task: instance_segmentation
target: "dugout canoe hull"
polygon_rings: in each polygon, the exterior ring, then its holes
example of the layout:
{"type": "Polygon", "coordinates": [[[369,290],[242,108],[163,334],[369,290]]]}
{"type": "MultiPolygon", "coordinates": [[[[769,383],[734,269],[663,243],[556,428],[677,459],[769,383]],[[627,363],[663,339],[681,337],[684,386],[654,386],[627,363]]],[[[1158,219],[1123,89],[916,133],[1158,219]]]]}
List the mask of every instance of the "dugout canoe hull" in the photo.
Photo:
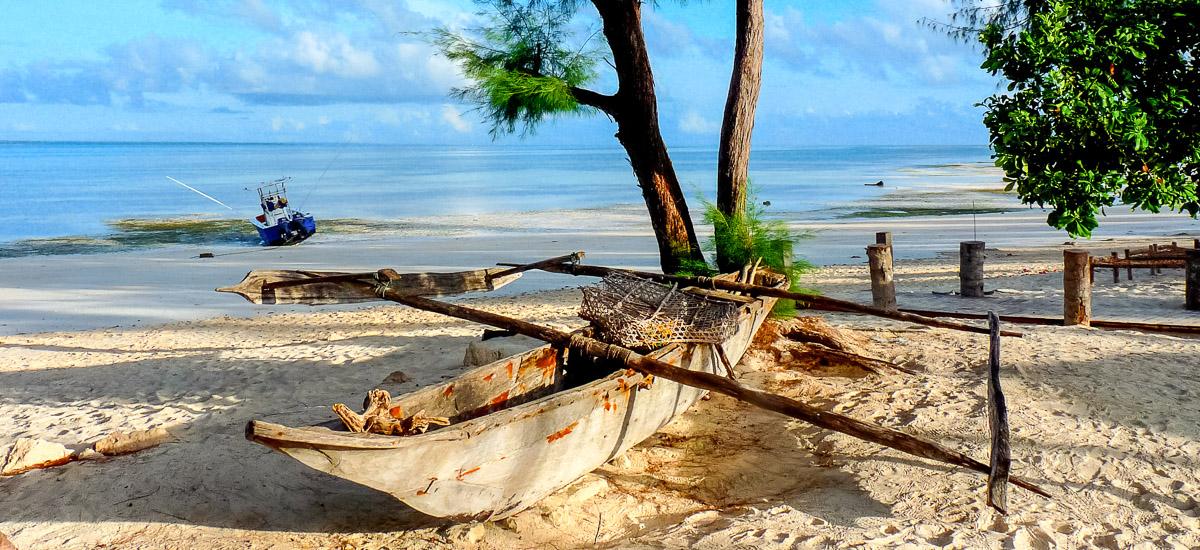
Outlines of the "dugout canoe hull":
{"type": "MultiPolygon", "coordinates": [[[[429,415],[450,417],[452,425],[423,434],[405,437],[350,433],[333,423],[300,429],[255,420],[247,425],[246,438],[286,454],[316,470],[391,494],[416,510],[432,516],[465,520],[499,520],[521,511],[649,437],[704,395],[705,391],[662,379],[647,380],[642,374],[622,369],[574,388],[554,392],[564,370],[559,352],[548,345],[471,370],[452,380],[391,399],[409,413],[424,409],[429,415]]],[[[777,300],[765,297],[740,305],[737,331],[722,344],[730,361],[738,362],[777,300]]],[[[671,344],[647,355],[680,367],[721,375],[726,372],[714,346],[706,344],[671,344]]],[[[565,372],[590,367],[574,357],[565,366],[565,372]]]]}

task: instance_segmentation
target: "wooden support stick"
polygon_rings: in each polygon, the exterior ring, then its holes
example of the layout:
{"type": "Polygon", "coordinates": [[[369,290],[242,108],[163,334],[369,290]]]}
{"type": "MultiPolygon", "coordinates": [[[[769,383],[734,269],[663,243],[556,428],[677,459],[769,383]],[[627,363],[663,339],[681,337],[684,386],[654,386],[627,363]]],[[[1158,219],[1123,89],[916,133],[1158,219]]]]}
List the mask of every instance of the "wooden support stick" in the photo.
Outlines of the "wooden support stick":
{"type": "Polygon", "coordinates": [[[581,250],[573,253],[543,260],[527,264],[513,266],[509,269],[492,274],[487,277],[490,279],[495,279],[522,272],[538,269],[544,266],[549,265],[561,264],[567,262],[578,262],[585,256],[585,252],[581,250]]]}
{"type": "Polygon", "coordinates": [[[1090,255],[1086,250],[1064,250],[1063,298],[1064,308],[1064,324],[1068,326],[1077,325],[1089,326],[1091,308],[1090,255]]]}
{"type": "Polygon", "coordinates": [[[1111,253],[1111,257],[1113,264],[1112,270],[1113,280],[1113,284],[1119,283],[1120,270],[1117,264],[1118,260],[1118,253],[1114,251],[1111,253]]]}
{"type": "Polygon", "coordinates": [[[1187,256],[1185,272],[1185,305],[1187,310],[1200,310],[1200,249],[1187,250],[1187,256]]]}
{"type": "MultiPolygon", "coordinates": [[[[596,340],[577,333],[573,334],[492,313],[415,296],[407,296],[385,288],[381,297],[416,308],[514,331],[556,345],[566,346],[588,356],[617,361],[640,372],[693,387],[724,394],[744,402],[825,428],[931,460],[963,467],[989,476],[991,471],[989,466],[964,454],[923,438],[821,409],[787,397],[747,388],[726,377],[678,367],[639,354],[631,350],[596,340]]],[[[1049,494],[1029,481],[1013,477],[1014,484],[1050,499],[1049,494]]]]}
{"type": "Polygon", "coordinates": [[[965,241],[960,243],[960,296],[965,297],[979,298],[984,297],[984,273],[985,243],[981,241],[965,241]]]}
{"type": "Polygon", "coordinates": [[[891,232],[876,232],[876,244],[881,244],[886,245],[890,248],[892,245],[892,236],[891,232]]]}
{"type": "MultiPolygon", "coordinates": [[[[1151,259],[1155,259],[1158,255],[1158,248],[1157,244],[1151,244],[1149,247],[1149,255],[1151,259]]],[[[1151,267],[1150,271],[1152,275],[1156,275],[1162,272],[1161,271],[1160,268],[1155,267],[1151,267]]]]}
{"type": "Polygon", "coordinates": [[[896,300],[893,264],[892,260],[891,247],[885,244],[873,244],[866,248],[869,264],[873,305],[878,308],[891,311],[896,309],[896,300]]]}
{"type": "Polygon", "coordinates": [[[994,312],[988,312],[990,334],[989,347],[989,374],[987,382],[989,431],[991,435],[990,470],[988,482],[988,504],[1002,513],[1007,513],[1007,484],[1011,468],[1011,454],[1006,402],[1000,386],[1000,352],[999,319],[994,312]]]}
{"type": "MultiPolygon", "coordinates": [[[[1094,328],[1098,328],[1118,330],[1134,330],[1148,332],[1187,334],[1200,334],[1200,325],[1187,325],[1133,322],[1091,319],[1089,324],[1094,328]]],[[[1005,315],[1000,317],[1001,321],[1008,323],[1053,326],[1063,326],[1065,322],[1061,318],[1026,316],[1017,316],[1005,315]]],[[[900,311],[936,318],[985,319],[987,315],[974,313],[946,312],[941,311],[914,309],[904,309],[900,311]]]]}
{"type": "Polygon", "coordinates": [[[1124,249],[1124,259],[1129,262],[1126,268],[1127,270],[1127,280],[1132,282],[1133,278],[1133,267],[1131,261],[1131,254],[1129,249],[1124,249]]]}
{"type": "MultiPolygon", "coordinates": [[[[753,296],[768,296],[795,300],[800,307],[821,310],[869,315],[930,326],[988,335],[988,328],[939,320],[900,311],[890,311],[875,307],[818,295],[799,293],[777,288],[739,283],[725,280],[703,277],[690,277],[598,266],[561,264],[539,268],[547,271],[572,275],[602,277],[619,272],[670,284],[675,283],[747,293],[753,296]]],[[[1001,336],[1022,337],[1024,333],[1003,330],[1001,336]]]]}

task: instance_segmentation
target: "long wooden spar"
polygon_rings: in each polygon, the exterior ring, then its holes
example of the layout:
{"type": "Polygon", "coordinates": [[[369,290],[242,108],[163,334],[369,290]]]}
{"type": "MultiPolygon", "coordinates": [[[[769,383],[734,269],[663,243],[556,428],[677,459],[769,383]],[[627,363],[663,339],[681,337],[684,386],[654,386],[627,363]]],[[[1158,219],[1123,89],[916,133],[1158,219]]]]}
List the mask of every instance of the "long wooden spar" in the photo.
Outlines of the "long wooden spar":
{"type": "MultiPolygon", "coordinates": [[[[794,300],[808,308],[829,311],[855,313],[875,316],[930,326],[981,334],[989,334],[989,328],[941,320],[902,311],[895,311],[817,295],[793,292],[783,289],[705,277],[691,277],[570,263],[559,263],[539,266],[538,269],[558,273],[582,276],[603,277],[617,272],[621,272],[669,284],[674,283],[745,293],[754,296],[769,296],[794,300]]],[[[1000,334],[1004,336],[1023,337],[1024,333],[1004,330],[1000,334]]]]}
{"type": "MultiPolygon", "coordinates": [[[[416,308],[512,331],[552,344],[567,347],[589,356],[614,360],[638,371],[682,384],[727,395],[744,402],[825,428],[931,460],[963,467],[987,475],[991,472],[990,466],[961,453],[920,437],[820,409],[791,398],[747,388],[726,377],[677,367],[645,356],[631,350],[580,335],[565,332],[497,314],[402,293],[382,282],[377,289],[379,297],[416,308]]],[[[1029,481],[1012,477],[1013,484],[1049,498],[1049,494],[1029,481]]],[[[380,280],[386,280],[386,274],[380,274],[380,280]]]]}

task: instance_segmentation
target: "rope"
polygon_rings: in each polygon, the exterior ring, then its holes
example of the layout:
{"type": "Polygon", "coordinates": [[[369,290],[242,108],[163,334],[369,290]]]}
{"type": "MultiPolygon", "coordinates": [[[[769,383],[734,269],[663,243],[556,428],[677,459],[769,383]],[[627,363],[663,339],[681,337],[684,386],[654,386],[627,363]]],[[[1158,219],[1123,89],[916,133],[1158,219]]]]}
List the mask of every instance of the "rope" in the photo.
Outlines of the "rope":
{"type": "Polygon", "coordinates": [[[343,141],[334,157],[326,166],[321,174],[302,200],[301,203],[306,205],[308,199],[326,174],[332,165],[340,156],[344,151],[345,147],[349,144],[349,141],[343,141]]]}

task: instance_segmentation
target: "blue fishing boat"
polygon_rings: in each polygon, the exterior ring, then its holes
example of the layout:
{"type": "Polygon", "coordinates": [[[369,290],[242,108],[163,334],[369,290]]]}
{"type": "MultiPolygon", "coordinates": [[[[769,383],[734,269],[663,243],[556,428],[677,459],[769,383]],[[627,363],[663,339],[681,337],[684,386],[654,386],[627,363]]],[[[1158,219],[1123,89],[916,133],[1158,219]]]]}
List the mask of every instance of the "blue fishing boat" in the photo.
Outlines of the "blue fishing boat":
{"type": "Polygon", "coordinates": [[[289,176],[260,185],[258,189],[262,213],[251,220],[258,232],[263,244],[267,246],[275,246],[295,244],[305,240],[316,232],[316,221],[312,215],[291,208],[286,195],[286,184],[291,180],[289,176]]]}

